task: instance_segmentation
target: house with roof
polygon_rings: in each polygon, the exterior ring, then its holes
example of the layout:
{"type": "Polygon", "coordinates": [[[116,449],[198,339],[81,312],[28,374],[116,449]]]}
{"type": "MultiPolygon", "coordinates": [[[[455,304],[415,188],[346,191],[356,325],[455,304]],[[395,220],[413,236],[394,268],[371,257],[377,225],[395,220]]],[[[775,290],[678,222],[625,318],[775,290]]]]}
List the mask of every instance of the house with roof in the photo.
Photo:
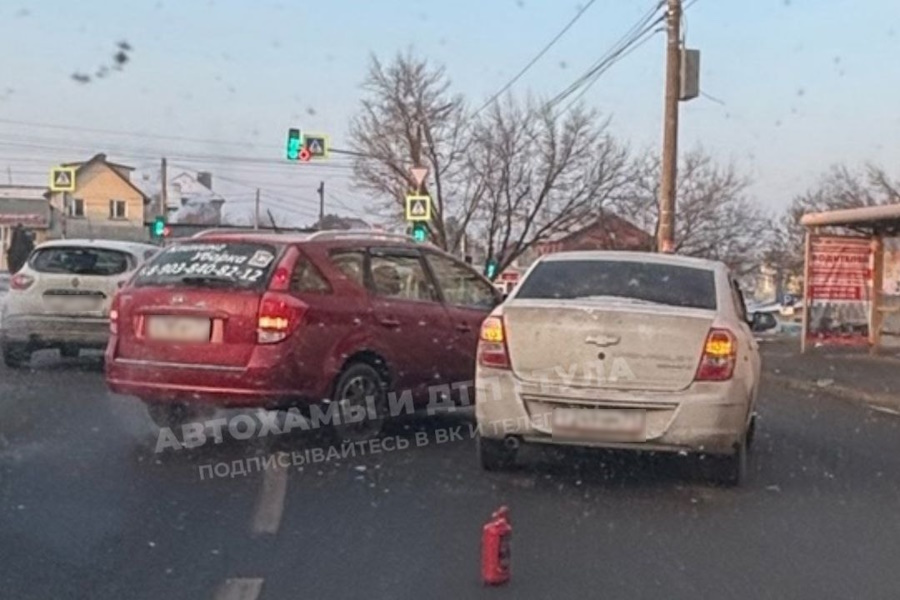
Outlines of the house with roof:
{"type": "Polygon", "coordinates": [[[213,190],[212,173],[208,172],[198,172],[194,174],[187,172],[183,172],[169,180],[166,192],[167,202],[166,211],[167,221],[171,223],[218,226],[222,223],[222,208],[226,201],[222,195],[213,190]]]}
{"type": "Polygon", "coordinates": [[[110,162],[105,154],[100,153],[86,161],[67,163],[62,166],[75,168],[75,190],[71,192],[48,192],[47,197],[52,208],[61,216],[54,225],[54,237],[83,238],[98,238],[137,241],[146,241],[150,234],[145,224],[150,198],[130,180],[134,168],[126,165],[110,162]]]}

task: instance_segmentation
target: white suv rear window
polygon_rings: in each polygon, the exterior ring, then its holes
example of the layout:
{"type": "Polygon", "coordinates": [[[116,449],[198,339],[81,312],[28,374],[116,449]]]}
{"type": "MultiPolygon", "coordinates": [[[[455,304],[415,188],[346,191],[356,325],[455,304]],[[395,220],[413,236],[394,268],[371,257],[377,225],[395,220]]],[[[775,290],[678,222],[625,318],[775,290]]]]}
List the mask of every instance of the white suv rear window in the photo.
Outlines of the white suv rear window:
{"type": "Polygon", "coordinates": [[[31,268],[41,273],[58,274],[67,274],[87,276],[114,276],[127,272],[133,264],[133,258],[127,253],[109,249],[77,247],[54,247],[36,250],[29,261],[31,268]]]}

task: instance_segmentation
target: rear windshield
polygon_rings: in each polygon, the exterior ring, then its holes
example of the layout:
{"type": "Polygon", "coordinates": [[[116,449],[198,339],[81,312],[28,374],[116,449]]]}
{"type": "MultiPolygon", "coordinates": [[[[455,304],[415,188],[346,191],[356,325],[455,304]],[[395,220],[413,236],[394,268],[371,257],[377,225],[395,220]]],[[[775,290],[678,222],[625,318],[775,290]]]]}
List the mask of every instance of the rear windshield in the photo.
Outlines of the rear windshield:
{"type": "Polygon", "coordinates": [[[623,261],[579,260],[564,261],[554,260],[539,264],[521,285],[515,298],[534,299],[566,299],[617,298],[675,306],[708,309],[716,309],[715,279],[712,270],[664,264],[623,261]]]}
{"type": "Polygon", "coordinates": [[[33,270],[43,273],[81,275],[88,276],[114,276],[127,272],[133,264],[133,258],[127,253],[115,250],[96,248],[68,247],[55,247],[39,249],[34,253],[29,262],[33,270]]]}
{"type": "Polygon", "coordinates": [[[256,243],[187,243],[172,246],[161,252],[141,269],[133,284],[140,287],[153,285],[203,287],[222,287],[236,289],[255,289],[263,286],[268,280],[278,253],[274,246],[256,243]]]}

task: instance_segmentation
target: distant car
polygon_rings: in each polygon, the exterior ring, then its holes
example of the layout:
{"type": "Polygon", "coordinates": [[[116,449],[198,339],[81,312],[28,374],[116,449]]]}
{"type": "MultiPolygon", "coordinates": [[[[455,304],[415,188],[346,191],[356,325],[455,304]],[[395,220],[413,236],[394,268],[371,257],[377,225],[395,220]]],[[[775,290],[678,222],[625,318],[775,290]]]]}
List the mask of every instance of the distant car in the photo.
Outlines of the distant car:
{"type": "Polygon", "coordinates": [[[102,240],[58,240],[41,244],[33,251],[24,267],[10,278],[10,290],[3,306],[0,333],[0,346],[5,364],[12,369],[27,363],[35,350],[57,347],[65,358],[77,356],[82,349],[103,349],[108,341],[108,316],[113,297],[120,286],[124,285],[142,263],[158,251],[158,247],[147,244],[102,240]]]}
{"type": "Polygon", "coordinates": [[[747,447],[752,438],[755,405],[760,379],[760,356],[748,322],[740,289],[723,263],[671,255],[623,252],[570,252],[542,256],[503,305],[494,310],[482,325],[476,379],[476,411],[479,455],[482,467],[490,471],[513,466],[519,446],[526,443],[578,445],[637,450],[699,453],[710,455],[718,477],[729,483],[739,483],[745,472],[747,447]]]}
{"type": "Polygon", "coordinates": [[[751,312],[751,330],[758,335],[765,335],[778,333],[779,328],[779,323],[773,312],[768,311],[751,312]]]}
{"type": "Polygon", "coordinates": [[[310,234],[210,233],[171,246],[146,265],[117,297],[111,320],[112,333],[106,355],[106,381],[113,392],[136,396],[146,403],[150,415],[160,426],[174,426],[211,406],[272,408],[335,404],[342,410],[366,408],[367,397],[373,398],[372,416],[350,427],[344,422],[339,432],[346,437],[362,438],[377,434],[386,415],[385,391],[410,392],[417,402],[428,402],[430,386],[472,382],[480,323],[501,299],[489,281],[465,263],[433,247],[414,243],[407,237],[367,231],[335,231],[310,234]]]}

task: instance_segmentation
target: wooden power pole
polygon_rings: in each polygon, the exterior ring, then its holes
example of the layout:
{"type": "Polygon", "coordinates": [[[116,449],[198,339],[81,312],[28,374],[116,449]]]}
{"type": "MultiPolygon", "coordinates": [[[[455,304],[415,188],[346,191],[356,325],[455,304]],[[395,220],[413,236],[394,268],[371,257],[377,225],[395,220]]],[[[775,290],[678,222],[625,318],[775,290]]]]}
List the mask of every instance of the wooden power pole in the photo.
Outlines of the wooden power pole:
{"type": "Polygon", "coordinates": [[[675,207],[677,170],[677,159],[679,103],[681,92],[681,67],[680,24],[682,12],[681,0],[667,0],[667,34],[666,67],[663,141],[659,203],[659,220],[657,248],[661,252],[674,252],[675,207]]]}
{"type": "Polygon", "coordinates": [[[317,190],[319,197],[320,206],[319,209],[319,229],[323,226],[325,215],[325,182],[320,180],[320,184],[317,190]]]}
{"type": "Polygon", "coordinates": [[[260,189],[258,188],[256,189],[255,202],[254,225],[254,229],[257,230],[259,229],[260,219],[260,189]]]}
{"type": "Polygon", "coordinates": [[[161,190],[159,198],[159,205],[157,208],[157,216],[166,217],[168,212],[168,191],[167,186],[168,182],[167,171],[167,159],[163,156],[161,159],[160,173],[161,185],[161,190]]]}

